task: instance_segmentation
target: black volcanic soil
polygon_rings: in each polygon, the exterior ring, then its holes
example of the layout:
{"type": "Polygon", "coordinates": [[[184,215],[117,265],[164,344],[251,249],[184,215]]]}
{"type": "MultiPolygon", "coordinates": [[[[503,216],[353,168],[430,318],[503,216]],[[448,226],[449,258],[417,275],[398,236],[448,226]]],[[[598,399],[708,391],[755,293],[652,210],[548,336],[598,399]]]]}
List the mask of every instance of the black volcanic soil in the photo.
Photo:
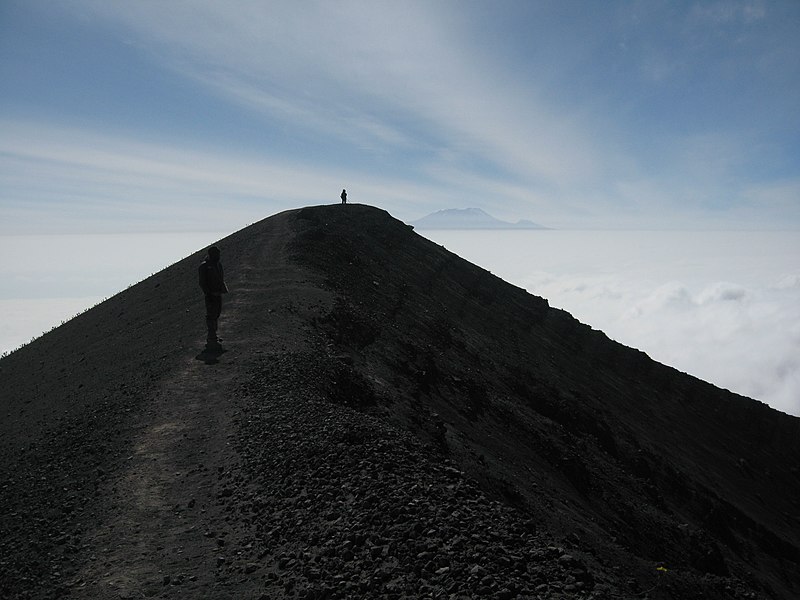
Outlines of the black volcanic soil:
{"type": "Polygon", "coordinates": [[[230,289],[220,326],[226,353],[203,354],[203,305],[195,279],[200,253],[175,264],[0,360],[0,598],[795,598],[800,596],[800,420],[660,365],[454,255],[374,207],[337,204],[280,213],[220,241],[230,289]]]}

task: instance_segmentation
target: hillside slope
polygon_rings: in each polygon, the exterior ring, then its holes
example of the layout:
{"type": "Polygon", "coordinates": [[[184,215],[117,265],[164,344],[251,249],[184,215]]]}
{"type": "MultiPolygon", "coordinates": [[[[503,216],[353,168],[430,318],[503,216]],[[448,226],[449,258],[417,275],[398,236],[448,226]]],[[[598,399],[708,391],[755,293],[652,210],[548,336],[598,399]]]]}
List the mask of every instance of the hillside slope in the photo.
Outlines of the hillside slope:
{"type": "Polygon", "coordinates": [[[220,241],[230,290],[220,327],[228,351],[220,356],[202,355],[203,307],[195,279],[199,253],[132,287],[0,361],[2,426],[0,590],[1,597],[416,598],[422,597],[661,598],[792,598],[800,594],[800,473],[800,420],[660,365],[443,249],[378,209],[355,205],[304,208],[275,215],[220,241]]]}

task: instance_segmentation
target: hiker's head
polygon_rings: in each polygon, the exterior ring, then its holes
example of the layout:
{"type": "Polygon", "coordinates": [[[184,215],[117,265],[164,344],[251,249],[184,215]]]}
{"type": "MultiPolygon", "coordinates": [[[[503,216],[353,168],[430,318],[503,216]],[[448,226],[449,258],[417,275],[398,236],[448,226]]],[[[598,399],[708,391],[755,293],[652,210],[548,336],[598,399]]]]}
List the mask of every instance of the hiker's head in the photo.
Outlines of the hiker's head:
{"type": "Polygon", "coordinates": [[[216,262],[219,260],[220,256],[220,250],[217,246],[212,246],[208,248],[208,255],[211,261],[216,262]]]}

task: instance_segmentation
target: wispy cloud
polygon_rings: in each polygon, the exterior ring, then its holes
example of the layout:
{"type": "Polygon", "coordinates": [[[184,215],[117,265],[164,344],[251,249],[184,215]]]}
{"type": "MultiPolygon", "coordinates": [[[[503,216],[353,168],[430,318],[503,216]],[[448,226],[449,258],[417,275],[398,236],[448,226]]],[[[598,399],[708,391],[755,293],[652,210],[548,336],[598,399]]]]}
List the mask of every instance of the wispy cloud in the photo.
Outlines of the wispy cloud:
{"type": "MultiPolygon", "coordinates": [[[[83,128],[73,153],[66,138],[56,162],[77,165],[74,177],[57,169],[40,146],[38,166],[23,156],[26,144],[2,157],[9,182],[12,163],[30,174],[41,167],[58,179],[51,183],[53,199],[58,188],[80,195],[78,173],[99,190],[105,180],[111,197],[116,173],[120,204],[134,200],[135,179],[150,189],[158,182],[172,194],[201,203],[222,197],[273,196],[302,202],[331,193],[321,188],[360,185],[370,190],[369,200],[412,217],[448,206],[476,205],[561,226],[660,226],[667,214],[672,222],[732,223],[755,196],[747,190],[797,179],[797,123],[790,123],[800,92],[793,56],[799,48],[784,23],[794,14],[790,4],[749,2],[688,5],[609,3],[577,10],[568,3],[510,3],[497,10],[462,2],[260,2],[241,0],[230,6],[212,0],[114,3],[92,0],[56,4],[58,20],[109,43],[108,73],[132,71],[143,82],[96,98],[90,67],[85,81],[76,81],[73,98],[90,97],[106,114],[95,121],[80,102],[70,106],[82,116],[59,114],[64,108],[57,100],[37,113],[24,94],[18,98],[29,125],[40,117],[43,127],[83,128]],[[124,143],[93,155],[81,140],[95,131],[124,143]],[[142,117],[141,103],[163,111],[153,123],[142,117]]],[[[796,211],[783,212],[775,202],[764,224],[800,223],[796,211]]],[[[44,183],[38,181],[32,193],[41,194],[44,183]]],[[[18,202],[26,195],[18,181],[18,202]]]]}
{"type": "Polygon", "coordinates": [[[261,86],[250,83],[241,78],[220,74],[195,74],[195,79],[221,95],[248,108],[253,111],[283,122],[288,122],[308,132],[337,138],[342,144],[349,144],[373,151],[381,151],[388,146],[393,148],[407,149],[419,143],[390,123],[348,106],[320,106],[313,101],[301,96],[280,97],[274,92],[261,86]]]}
{"type": "MultiPolygon", "coordinates": [[[[342,175],[295,165],[283,165],[195,149],[108,135],[82,130],[43,127],[41,123],[0,123],[0,151],[5,159],[0,164],[0,180],[5,191],[4,210],[27,214],[31,225],[54,205],[62,205],[70,214],[65,217],[84,223],[84,230],[116,230],[139,229],[143,223],[130,221],[127,217],[157,211],[160,225],[146,219],[144,226],[159,229],[204,230],[202,223],[211,219],[221,225],[243,224],[289,204],[323,200],[338,188],[342,175]]],[[[57,232],[65,226],[55,218],[51,225],[57,232]]]]}
{"type": "Polygon", "coordinates": [[[216,92],[255,111],[363,148],[381,145],[407,150],[412,144],[425,162],[437,159],[437,150],[446,148],[463,169],[484,165],[519,179],[521,183],[554,193],[581,181],[593,181],[609,164],[608,153],[586,134],[581,120],[559,111],[536,96],[532,82],[505,78],[477,66],[473,40],[465,40],[454,27],[452,10],[426,3],[349,3],[300,5],[288,3],[249,6],[250,10],[233,11],[217,3],[173,4],[173,18],[161,18],[160,4],[108,8],[104,3],[93,6],[108,18],[123,22],[141,37],[139,43],[151,49],[162,65],[203,83],[216,92]]]}
{"type": "Polygon", "coordinates": [[[749,24],[763,19],[767,13],[764,0],[731,1],[704,3],[698,3],[692,6],[691,16],[699,22],[716,24],[739,23],[749,24]]]}
{"type": "Polygon", "coordinates": [[[314,163],[282,162],[280,158],[250,154],[234,155],[229,151],[184,147],[129,137],[29,123],[0,121],[0,186],[4,189],[3,212],[7,218],[0,227],[0,233],[83,231],[199,231],[214,228],[235,228],[297,205],[337,202],[340,188],[349,187],[352,201],[381,205],[403,218],[419,218],[428,202],[450,205],[459,202],[458,189],[412,182],[354,169],[327,168],[314,163]],[[157,221],[146,217],[150,212],[159,214],[157,221]]]}

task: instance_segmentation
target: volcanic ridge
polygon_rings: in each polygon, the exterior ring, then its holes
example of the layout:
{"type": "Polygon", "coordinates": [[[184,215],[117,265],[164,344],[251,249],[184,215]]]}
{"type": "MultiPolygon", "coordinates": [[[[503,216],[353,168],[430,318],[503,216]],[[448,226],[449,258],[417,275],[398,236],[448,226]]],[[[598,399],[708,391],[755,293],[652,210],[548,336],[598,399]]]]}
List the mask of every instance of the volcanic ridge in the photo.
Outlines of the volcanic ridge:
{"type": "Polygon", "coordinates": [[[219,241],[230,294],[226,296],[219,327],[226,353],[206,354],[203,299],[196,283],[200,251],[126,290],[0,360],[0,598],[417,599],[798,598],[800,590],[800,420],[657,363],[433,243],[380,209],[353,204],[311,207],[279,213],[219,241]]]}

